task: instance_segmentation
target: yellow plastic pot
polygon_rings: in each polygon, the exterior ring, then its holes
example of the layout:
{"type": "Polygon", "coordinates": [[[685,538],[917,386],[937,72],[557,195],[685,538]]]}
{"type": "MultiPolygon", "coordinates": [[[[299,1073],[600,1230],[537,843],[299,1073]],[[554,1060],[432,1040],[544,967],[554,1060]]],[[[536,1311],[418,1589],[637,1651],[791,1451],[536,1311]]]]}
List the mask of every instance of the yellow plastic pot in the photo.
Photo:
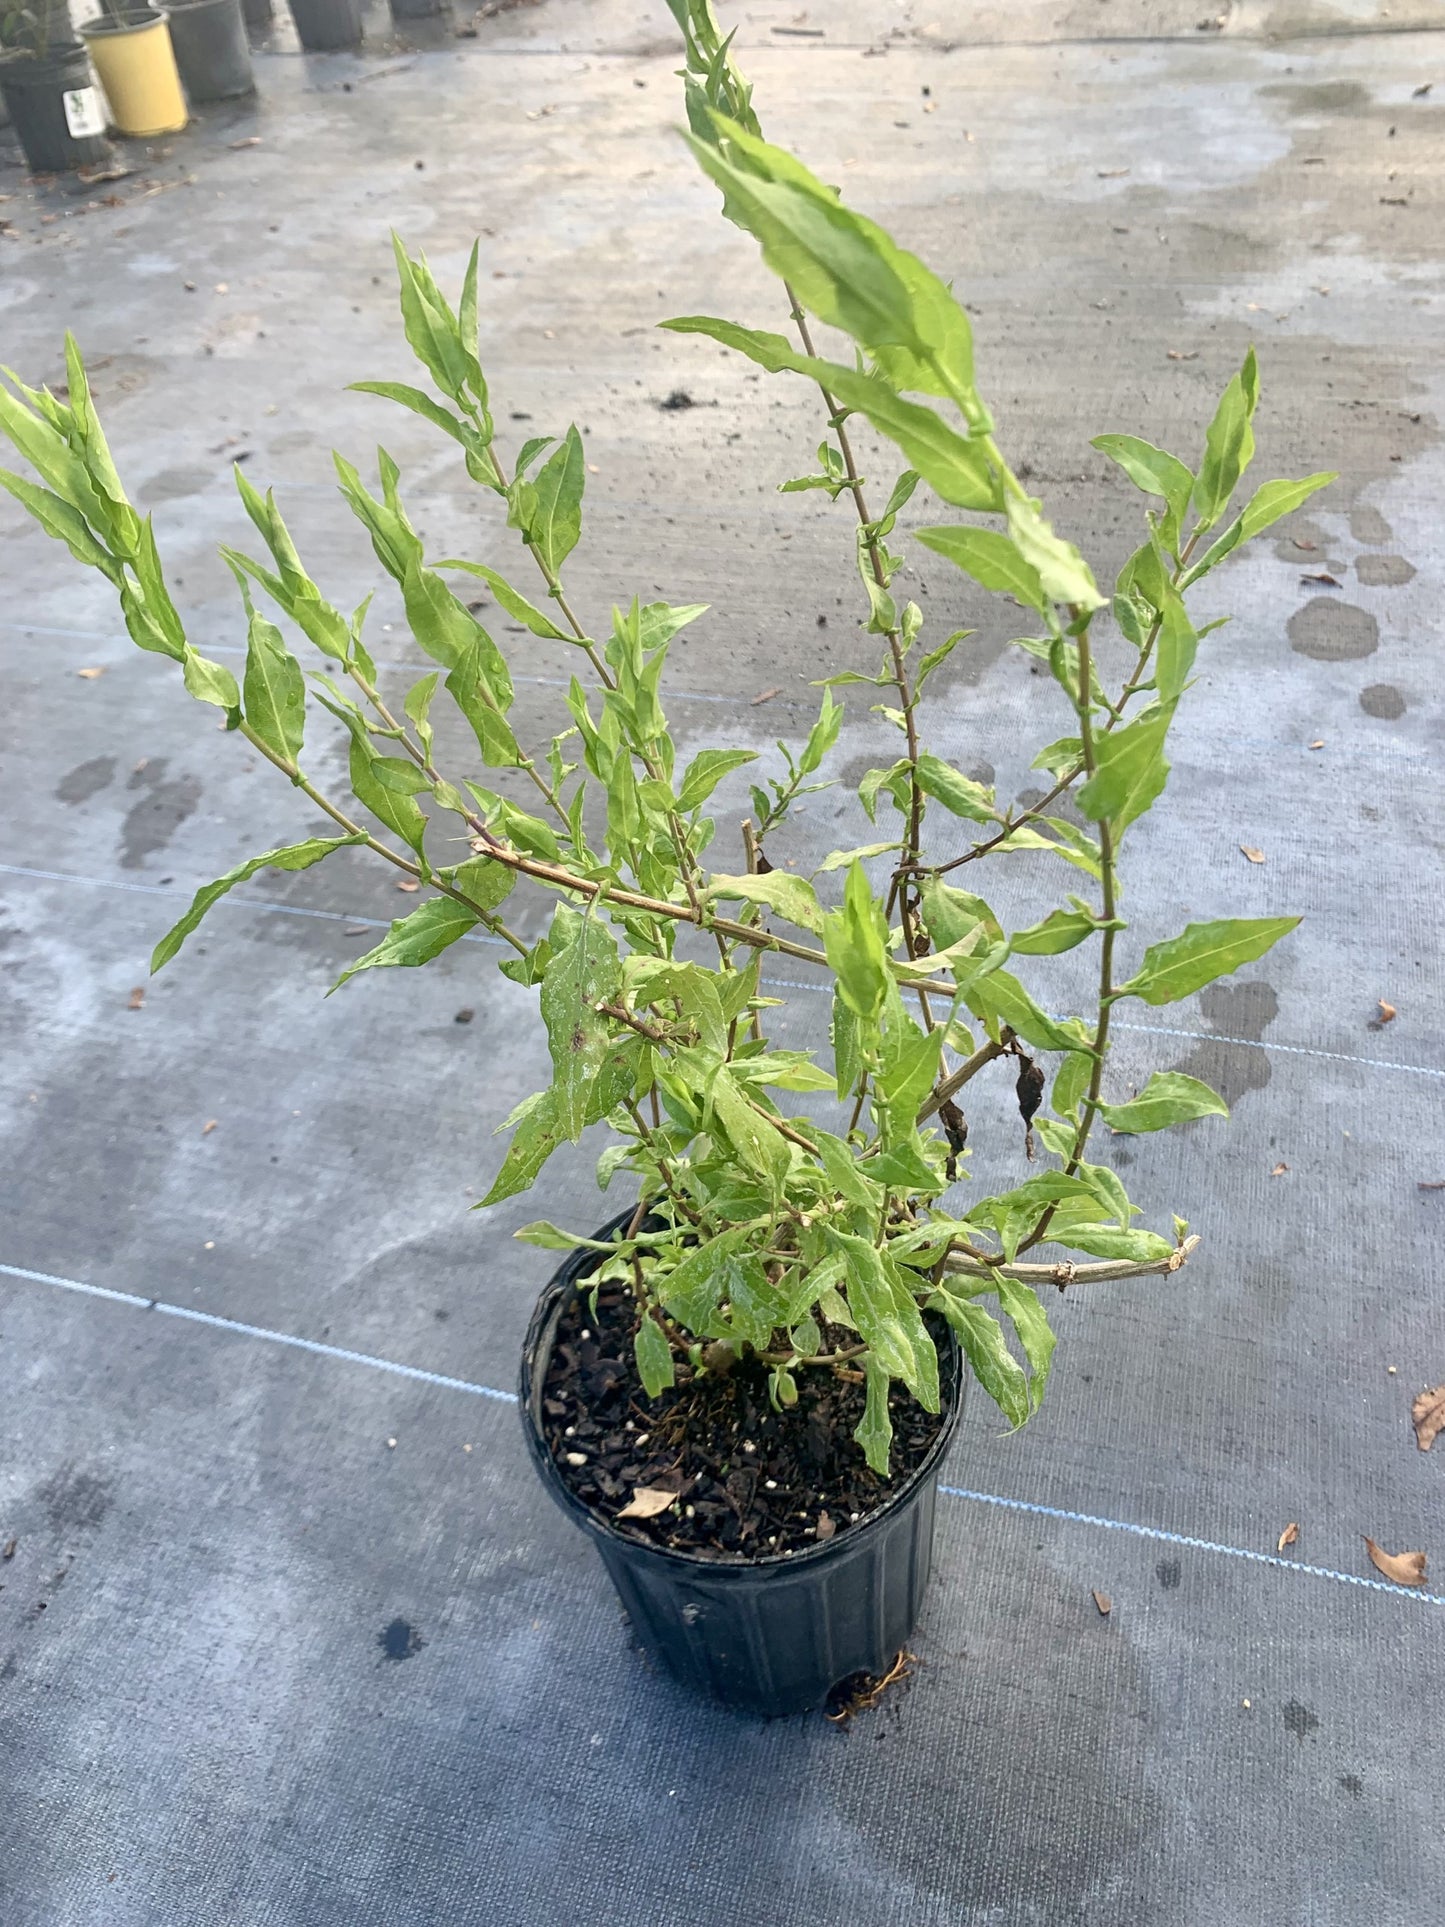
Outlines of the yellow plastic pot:
{"type": "Polygon", "coordinates": [[[112,125],[122,135],[150,137],[176,132],[186,127],[188,116],[164,11],[142,7],[85,22],[78,30],[87,48],[109,105],[112,125]]]}

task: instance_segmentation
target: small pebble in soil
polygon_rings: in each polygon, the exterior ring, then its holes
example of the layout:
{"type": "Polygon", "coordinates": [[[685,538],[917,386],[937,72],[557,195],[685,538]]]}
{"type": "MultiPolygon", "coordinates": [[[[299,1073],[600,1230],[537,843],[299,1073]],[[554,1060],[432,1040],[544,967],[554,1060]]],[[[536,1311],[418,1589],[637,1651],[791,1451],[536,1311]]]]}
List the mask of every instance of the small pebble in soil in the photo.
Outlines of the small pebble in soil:
{"type": "Polygon", "coordinates": [[[565,1455],[568,1464],[578,1467],[587,1465],[587,1459],[585,1453],[575,1452],[570,1452],[565,1455]]]}

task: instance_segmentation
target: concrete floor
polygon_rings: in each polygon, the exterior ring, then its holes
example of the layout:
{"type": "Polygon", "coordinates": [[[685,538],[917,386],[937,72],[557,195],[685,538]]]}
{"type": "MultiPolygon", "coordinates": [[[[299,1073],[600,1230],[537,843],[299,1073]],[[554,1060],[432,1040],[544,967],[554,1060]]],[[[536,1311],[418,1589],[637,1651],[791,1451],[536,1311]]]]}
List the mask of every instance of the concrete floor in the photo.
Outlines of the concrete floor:
{"type": "MultiPolygon", "coordinates": [[[[1445,825],[1439,790],[1445,53],[1440,6],[1252,0],[1200,22],[1203,0],[1051,0],[1000,8],[756,2],[732,17],[765,124],[951,276],[974,309],[981,379],[1011,451],[1103,573],[1132,547],[1137,504],[1087,438],[1128,429],[1189,454],[1248,341],[1260,348],[1260,476],[1339,468],[1341,482],[1210,591],[1236,620],[1210,638],[1167,796],[1135,848],[1130,915],[1159,935],[1194,917],[1304,911],[1295,938],[1198,1002],[1130,1015],[1118,1076],[1181,1065],[1221,1085],[1236,1114],[1121,1153],[1153,1222],[1179,1208],[1206,1240],[1187,1273],[1061,1304],[1059,1369],[1042,1416],[1012,1439],[976,1399],[948,1467],[935,1577],[910,1690],[845,1733],[812,1719],[762,1726],[689,1702],[631,1651],[599,1566],[534,1483],[505,1398],[546,1255],[507,1241],[539,1199],[469,1217],[501,1154],[494,1126],[546,1073],[531,1001],[467,943],[422,974],[376,973],[327,1003],[320,993],[406,901],[361,861],[245,887],[131,1010],[151,946],[198,883],[310,826],[303,808],[125,640],[108,600],[10,507],[0,507],[4,674],[0,1545],[0,1913],[2,1927],[666,1927],[1412,1923],[1430,1916],[1445,1878],[1433,1753],[1445,1587],[1410,1596],[1376,1582],[1360,1535],[1445,1562],[1439,1458],[1414,1449],[1409,1397],[1445,1376],[1439,1271],[1445,1006],[1437,880],[1445,825]]],[[[329,452],[387,439],[433,551],[503,558],[508,538],[427,429],[341,383],[405,374],[385,230],[394,225],[451,279],[484,235],[484,357],[509,437],[580,421],[594,469],[574,597],[594,615],[635,590],[713,606],[675,652],[670,707],[688,748],[801,730],[821,667],[863,666],[843,512],[772,492],[820,437],[809,395],[647,324],[700,309],[780,327],[776,292],[680,150],[672,25],[658,0],[549,0],[478,21],[476,39],[376,37],[359,56],[261,55],[259,99],[219,110],[109,184],[31,184],[0,154],[0,356],[28,380],[58,379],[64,325],[84,343],[121,468],[155,518],[196,641],[235,653],[242,626],[215,544],[246,533],[227,464],[276,486],[309,566],[338,602],[373,587],[375,563],[331,485],[329,452]]],[[[987,612],[934,711],[939,748],[1019,795],[1048,697],[987,612]]],[[[567,651],[513,634],[522,735],[555,728],[567,651]]],[[[603,1218],[587,1147],[550,1165],[541,1208],[579,1226],[603,1218]]],[[[847,788],[816,798],[797,824],[798,861],[867,835],[847,788]]],[[[915,548],[913,588],[937,634],[981,618],[963,585],[915,548]]],[[[1012,1168],[1003,1087],[977,1107],[979,1176],[1012,1168]]],[[[856,703],[838,757],[855,781],[883,740],[856,703]]],[[[381,598],[372,643],[400,677],[418,655],[381,598]]],[[[783,1031],[816,1042],[824,1010],[803,972],[783,1031]]],[[[996,886],[1021,911],[1036,887],[1023,868],[996,886]]]]}

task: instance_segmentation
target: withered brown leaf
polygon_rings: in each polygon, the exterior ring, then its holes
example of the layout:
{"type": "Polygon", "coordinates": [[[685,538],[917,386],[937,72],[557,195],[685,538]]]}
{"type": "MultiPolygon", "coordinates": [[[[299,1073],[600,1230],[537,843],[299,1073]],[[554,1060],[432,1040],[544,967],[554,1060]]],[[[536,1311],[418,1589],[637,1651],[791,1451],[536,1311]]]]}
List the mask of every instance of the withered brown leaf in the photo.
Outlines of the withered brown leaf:
{"type": "Polygon", "coordinates": [[[615,1516],[619,1519],[634,1518],[647,1519],[659,1515],[676,1502],[678,1494],[672,1491],[648,1487],[639,1487],[634,1490],[632,1499],[615,1516]]]}
{"type": "Polygon", "coordinates": [[[1445,1382],[1437,1387],[1423,1391],[1415,1398],[1412,1407],[1412,1418],[1419,1450],[1428,1451],[1436,1438],[1445,1427],[1445,1382]]]}
{"type": "Polygon", "coordinates": [[[1263,864],[1266,860],[1264,852],[1257,848],[1240,844],[1239,848],[1249,861],[1254,864],[1263,864]]]}
{"type": "Polygon", "coordinates": [[[1297,1522],[1289,1522],[1280,1535],[1277,1544],[1277,1552],[1282,1552],[1288,1547],[1296,1543],[1299,1537],[1299,1527],[1297,1522]]]}
{"type": "Polygon", "coordinates": [[[133,987],[129,995],[127,1006],[129,1010],[136,1011],[143,1007],[146,991],[144,985],[133,987]]]}
{"type": "Polygon", "coordinates": [[[1109,1595],[1094,1588],[1092,1592],[1092,1598],[1101,1617],[1107,1617],[1112,1612],[1112,1601],[1109,1595]]]}
{"type": "Polygon", "coordinates": [[[758,706],[770,701],[782,692],[782,686],[772,686],[755,695],[751,700],[751,706],[758,706]]]}
{"type": "Polygon", "coordinates": [[[1411,1551],[1394,1554],[1383,1551],[1367,1534],[1364,1540],[1371,1563],[1388,1579],[1398,1585],[1410,1587],[1423,1585],[1426,1581],[1426,1554],[1421,1551],[1411,1551]]]}

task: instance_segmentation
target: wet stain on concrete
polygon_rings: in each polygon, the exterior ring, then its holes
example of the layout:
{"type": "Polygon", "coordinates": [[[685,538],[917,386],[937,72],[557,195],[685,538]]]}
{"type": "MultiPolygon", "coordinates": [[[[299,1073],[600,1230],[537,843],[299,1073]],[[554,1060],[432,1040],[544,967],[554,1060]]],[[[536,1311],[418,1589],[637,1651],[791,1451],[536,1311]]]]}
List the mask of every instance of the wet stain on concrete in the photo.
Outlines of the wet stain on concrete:
{"type": "Polygon", "coordinates": [[[143,486],[140,492],[141,503],[147,507],[154,507],[169,501],[185,499],[209,488],[216,481],[217,471],[197,466],[164,469],[143,486]]]}
{"type": "Polygon", "coordinates": [[[1311,1733],[1319,1727],[1320,1722],[1316,1713],[1293,1698],[1283,1709],[1282,1716],[1286,1730],[1302,1742],[1311,1733]]]}
{"type": "Polygon", "coordinates": [[[72,805],[82,803],[108,786],[115,776],[115,758],[103,756],[91,759],[72,768],[61,780],[54,792],[57,799],[72,805]]]}
{"type": "Polygon", "coordinates": [[[1393,529],[1377,509],[1369,506],[1360,506],[1350,512],[1350,528],[1353,538],[1360,543],[1373,546],[1382,546],[1393,540],[1393,529]]]}
{"type": "Polygon", "coordinates": [[[417,1628],[404,1618],[398,1617],[389,1622],[377,1636],[377,1643],[386,1659],[399,1662],[415,1655],[424,1643],[417,1628]]]}
{"type": "Polygon", "coordinates": [[[1364,586],[1402,586],[1416,575],[1416,568],[1402,556],[1391,554],[1365,554],[1358,557],[1355,566],[1358,579],[1364,586]]]}
{"type": "Polygon", "coordinates": [[[1351,1773],[1340,1776],[1338,1783],[1342,1789],[1357,1799],[1363,1792],[1363,1781],[1356,1775],[1351,1773]]]}
{"type": "Polygon", "coordinates": [[[103,1522],[113,1503],[113,1485],[108,1477],[90,1472],[67,1463],[39,1488],[37,1495],[44,1506],[51,1526],[58,1534],[73,1529],[95,1529],[103,1522]]]}
{"type": "Polygon", "coordinates": [[[179,827],[192,815],[202,793],[200,781],[189,774],[167,779],[167,759],[159,758],[146,761],[130,778],[126,788],[143,793],[127,813],[121,828],[122,868],[141,868],[147,856],[165,848],[179,827]]]}
{"type": "Polygon", "coordinates": [[[1273,1071],[1268,1054],[1257,1042],[1278,1013],[1278,994],[1265,982],[1212,985],[1200,995],[1201,1012],[1212,1028],[1220,1034],[1220,1040],[1200,1042],[1175,1069],[1197,1078],[1214,1087],[1232,1108],[1247,1093],[1266,1087],[1273,1071]]]}
{"type": "Polygon", "coordinates": [[[1178,1560],[1163,1560],[1156,1567],[1156,1573],[1160,1587],[1165,1590],[1174,1590],[1180,1586],[1182,1578],[1182,1566],[1178,1560]]]}
{"type": "Polygon", "coordinates": [[[1357,116],[1368,112],[1374,105],[1373,97],[1362,84],[1352,81],[1329,81],[1314,83],[1280,83],[1263,87],[1260,91],[1263,95],[1282,99],[1289,114],[1302,117],[1313,117],[1321,115],[1357,116]]]}
{"type": "Polygon", "coordinates": [[[1348,603],[1316,598],[1307,603],[1290,618],[1287,628],[1291,646],[1295,652],[1316,660],[1333,662],[1361,659],[1375,652],[1379,645],[1379,629],[1375,618],[1366,611],[1348,603]]]}
{"type": "Polygon", "coordinates": [[[1406,699],[1395,686],[1384,683],[1369,686],[1360,692],[1359,701],[1361,708],[1370,716],[1385,720],[1396,720],[1405,714],[1407,707],[1406,699]]]}

